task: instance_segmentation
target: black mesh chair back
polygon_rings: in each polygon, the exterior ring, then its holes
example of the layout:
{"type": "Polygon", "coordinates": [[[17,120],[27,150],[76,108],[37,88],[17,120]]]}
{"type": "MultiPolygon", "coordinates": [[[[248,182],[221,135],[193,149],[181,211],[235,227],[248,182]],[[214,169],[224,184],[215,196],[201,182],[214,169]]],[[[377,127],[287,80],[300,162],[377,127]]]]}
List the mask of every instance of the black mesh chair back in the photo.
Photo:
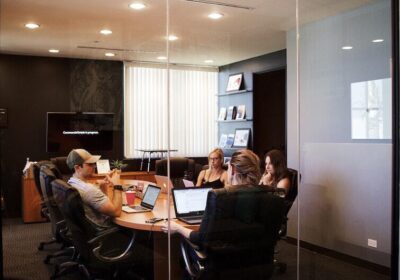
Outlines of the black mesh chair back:
{"type": "Polygon", "coordinates": [[[43,202],[44,201],[40,181],[40,167],[43,165],[47,165],[52,163],[49,161],[40,161],[36,163],[35,163],[32,165],[34,181],[35,183],[36,189],[40,195],[40,196],[43,202]]]}
{"type": "Polygon", "coordinates": [[[207,264],[212,270],[219,271],[228,270],[232,269],[236,272],[246,268],[260,267],[263,274],[262,278],[268,278],[272,272],[274,255],[274,247],[279,237],[279,230],[284,218],[285,208],[284,202],[282,198],[273,194],[264,188],[259,186],[243,186],[239,187],[218,189],[210,191],[208,195],[206,208],[198,235],[198,246],[207,256],[207,264]]]}
{"type": "Polygon", "coordinates": [[[298,192],[298,174],[297,170],[288,168],[288,170],[290,174],[290,186],[289,191],[285,197],[286,211],[286,215],[287,215],[293,204],[297,196],[298,192]]]}
{"type": "MultiPolygon", "coordinates": [[[[192,159],[176,157],[174,158],[170,158],[170,177],[175,187],[184,187],[182,180],[183,179],[193,180],[194,176],[196,172],[195,167],[195,161],[192,159]]],[[[167,176],[167,159],[156,160],[155,169],[155,174],[158,175],[167,176]]]]}
{"type": "Polygon", "coordinates": [[[65,156],[61,157],[55,157],[50,159],[50,160],[57,168],[60,174],[60,175],[59,179],[62,179],[66,181],[72,176],[73,172],[68,166],[66,162],[67,157],[65,156]]]}
{"type": "Polygon", "coordinates": [[[50,215],[50,219],[52,227],[52,231],[53,235],[57,240],[61,242],[63,241],[63,237],[60,236],[62,228],[60,227],[62,222],[64,218],[57,205],[54,200],[53,193],[51,185],[51,182],[58,178],[56,177],[60,175],[57,169],[53,164],[49,163],[41,166],[40,171],[40,178],[41,188],[43,195],[44,201],[48,209],[50,215]]]}

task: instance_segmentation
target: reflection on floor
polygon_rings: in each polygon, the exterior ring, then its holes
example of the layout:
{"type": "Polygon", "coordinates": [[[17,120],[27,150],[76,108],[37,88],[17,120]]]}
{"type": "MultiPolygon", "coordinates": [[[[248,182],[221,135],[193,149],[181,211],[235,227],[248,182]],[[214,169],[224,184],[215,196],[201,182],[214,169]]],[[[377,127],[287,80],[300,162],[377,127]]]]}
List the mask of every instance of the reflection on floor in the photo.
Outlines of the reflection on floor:
{"type": "MultiPolygon", "coordinates": [[[[3,267],[5,279],[49,279],[53,272],[54,267],[51,265],[44,265],[43,260],[47,254],[60,248],[56,245],[49,246],[43,251],[38,251],[37,248],[39,242],[50,239],[51,233],[50,223],[25,224],[19,219],[9,219],[3,222],[2,230],[3,232],[3,267]]],[[[301,249],[300,258],[300,279],[313,280],[317,280],[321,279],[328,280],[354,280],[358,279],[369,280],[390,280],[389,276],[384,275],[328,257],[324,256],[308,250],[301,249]]],[[[292,280],[296,280],[296,262],[297,254],[295,246],[284,241],[279,241],[279,253],[276,258],[280,261],[284,261],[287,265],[287,271],[283,274],[275,273],[273,279],[292,280]]],[[[83,279],[77,274],[59,278],[60,280],[67,279],[83,279]]]]}

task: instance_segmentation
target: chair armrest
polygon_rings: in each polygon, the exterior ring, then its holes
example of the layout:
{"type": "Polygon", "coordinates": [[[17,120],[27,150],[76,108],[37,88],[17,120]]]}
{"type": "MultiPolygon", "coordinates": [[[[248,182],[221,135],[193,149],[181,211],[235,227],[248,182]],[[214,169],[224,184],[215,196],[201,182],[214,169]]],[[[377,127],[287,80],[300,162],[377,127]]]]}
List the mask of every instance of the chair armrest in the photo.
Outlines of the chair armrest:
{"type": "Polygon", "coordinates": [[[136,234],[136,232],[132,231],[132,235],[130,237],[128,244],[126,248],[123,248],[123,252],[120,254],[116,256],[111,257],[105,256],[101,254],[101,250],[103,243],[103,241],[111,236],[116,233],[120,231],[120,229],[116,227],[114,227],[102,231],[95,237],[87,242],[89,243],[89,244],[96,247],[92,249],[93,254],[101,261],[109,263],[114,262],[120,261],[129,257],[135,240],[136,234]]]}
{"type": "Polygon", "coordinates": [[[195,279],[199,279],[202,274],[203,273],[205,268],[203,263],[206,261],[207,257],[205,253],[201,252],[199,246],[196,245],[188,240],[189,239],[182,238],[180,246],[183,258],[185,264],[185,268],[188,273],[191,277],[195,279]],[[189,254],[191,253],[187,251],[190,250],[195,254],[189,254]]]}

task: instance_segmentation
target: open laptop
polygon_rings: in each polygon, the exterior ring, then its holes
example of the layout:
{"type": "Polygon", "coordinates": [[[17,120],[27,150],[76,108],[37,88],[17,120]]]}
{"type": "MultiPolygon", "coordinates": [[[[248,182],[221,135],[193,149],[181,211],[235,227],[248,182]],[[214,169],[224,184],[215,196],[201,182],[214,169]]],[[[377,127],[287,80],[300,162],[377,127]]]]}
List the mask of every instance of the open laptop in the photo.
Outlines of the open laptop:
{"type": "Polygon", "coordinates": [[[200,224],[206,207],[208,192],[213,189],[210,187],[188,187],[190,188],[178,189],[172,189],[173,198],[175,209],[176,218],[188,224],[200,224]]]}
{"type": "Polygon", "coordinates": [[[148,212],[153,210],[161,189],[159,187],[149,184],[144,195],[140,205],[130,206],[123,206],[122,209],[124,212],[131,213],[135,213],[148,212]]]}
{"type": "Polygon", "coordinates": [[[156,182],[157,186],[159,186],[161,188],[161,192],[164,193],[168,193],[168,185],[170,190],[174,189],[173,188],[173,186],[172,182],[167,176],[155,175],[156,182]]]}

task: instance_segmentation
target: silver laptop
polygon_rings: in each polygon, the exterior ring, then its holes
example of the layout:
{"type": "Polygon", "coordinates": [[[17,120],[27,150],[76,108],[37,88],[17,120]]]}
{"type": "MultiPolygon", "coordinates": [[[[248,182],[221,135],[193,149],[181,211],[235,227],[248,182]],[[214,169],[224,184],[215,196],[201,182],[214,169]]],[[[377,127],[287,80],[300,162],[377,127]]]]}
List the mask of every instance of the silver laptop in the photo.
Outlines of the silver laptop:
{"type": "Polygon", "coordinates": [[[172,182],[167,176],[155,175],[156,182],[157,186],[159,186],[161,188],[161,192],[164,193],[168,193],[168,187],[171,191],[174,187],[172,183],[172,182]]]}
{"type": "Polygon", "coordinates": [[[130,206],[123,206],[122,209],[124,212],[131,213],[135,213],[148,212],[152,211],[155,205],[161,189],[159,187],[149,184],[144,195],[140,205],[130,206]]]}
{"type": "Polygon", "coordinates": [[[173,198],[175,209],[176,218],[188,224],[200,224],[206,207],[208,192],[213,189],[210,187],[188,187],[190,188],[176,189],[172,189],[173,198]]]}

